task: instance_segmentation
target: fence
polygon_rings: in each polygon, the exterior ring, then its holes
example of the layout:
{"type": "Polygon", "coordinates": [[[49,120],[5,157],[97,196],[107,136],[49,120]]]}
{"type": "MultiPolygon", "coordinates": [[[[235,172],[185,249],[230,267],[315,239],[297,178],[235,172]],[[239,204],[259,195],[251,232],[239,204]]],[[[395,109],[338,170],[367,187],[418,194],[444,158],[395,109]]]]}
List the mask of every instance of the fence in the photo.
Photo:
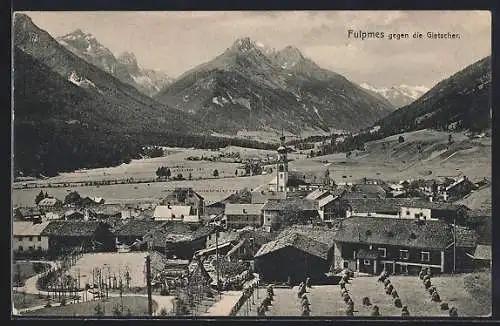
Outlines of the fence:
{"type": "MultiPolygon", "coordinates": [[[[251,280],[245,283],[244,288],[244,289],[241,296],[235,304],[231,310],[229,315],[232,316],[236,316],[237,314],[243,306],[254,294],[255,289],[258,288],[259,284],[259,276],[258,274],[254,274],[254,278],[251,280]]],[[[252,299],[252,303],[254,302],[252,299]]]]}

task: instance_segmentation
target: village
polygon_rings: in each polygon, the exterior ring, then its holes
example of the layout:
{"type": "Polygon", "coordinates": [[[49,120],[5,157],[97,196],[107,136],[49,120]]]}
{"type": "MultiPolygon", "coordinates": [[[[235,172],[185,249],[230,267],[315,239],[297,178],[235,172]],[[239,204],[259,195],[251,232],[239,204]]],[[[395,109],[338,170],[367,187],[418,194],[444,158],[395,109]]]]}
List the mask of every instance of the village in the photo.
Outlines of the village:
{"type": "MultiPolygon", "coordinates": [[[[142,203],[108,203],[106,198],[91,196],[69,189],[61,199],[41,190],[33,200],[34,206],[15,207],[13,211],[13,264],[14,309],[20,314],[124,315],[189,316],[473,316],[491,314],[491,305],[475,304],[467,297],[460,297],[449,284],[471,283],[470,278],[483,279],[486,272],[491,274],[491,211],[472,209],[458,201],[490,185],[488,179],[471,180],[465,175],[430,179],[386,180],[364,177],[358,180],[334,179],[326,166],[319,176],[289,169],[289,155],[292,151],[282,134],[277,151],[260,162],[243,160],[237,155],[187,157],[189,161],[224,161],[239,164],[232,177],[263,174],[269,181],[256,187],[246,186],[242,177],[241,186],[227,191],[222,199],[210,202],[193,187],[174,187],[163,192],[161,201],[142,203]],[[69,308],[86,305],[86,309],[69,308]]],[[[176,176],[177,168],[159,166],[156,172],[157,181],[176,176]]],[[[216,169],[207,172],[207,178],[229,177],[229,172],[216,169]]],[[[191,169],[185,169],[182,179],[191,181],[191,169]]]]}

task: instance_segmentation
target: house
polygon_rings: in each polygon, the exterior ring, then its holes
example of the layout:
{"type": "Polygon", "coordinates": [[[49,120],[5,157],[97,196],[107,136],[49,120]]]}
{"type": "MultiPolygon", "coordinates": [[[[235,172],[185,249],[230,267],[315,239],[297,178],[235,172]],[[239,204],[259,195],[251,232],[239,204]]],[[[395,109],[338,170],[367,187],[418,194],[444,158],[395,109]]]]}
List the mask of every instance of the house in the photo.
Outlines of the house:
{"type": "Polygon", "coordinates": [[[472,258],[474,262],[474,267],[477,268],[492,268],[492,246],[490,245],[477,245],[477,246],[473,254],[468,254],[468,256],[472,258]]]}
{"type": "Polygon", "coordinates": [[[159,227],[154,229],[144,236],[144,240],[148,243],[148,250],[156,250],[163,254],[168,258],[188,259],[192,259],[195,252],[202,249],[206,248],[207,239],[209,235],[215,232],[215,228],[212,226],[206,226],[190,225],[183,223],[168,222],[159,227]]]}
{"type": "Polygon", "coordinates": [[[424,204],[429,203],[423,199],[413,198],[387,198],[383,199],[379,198],[347,198],[346,201],[346,217],[355,216],[367,216],[390,217],[399,218],[402,206],[409,206],[413,207],[419,203],[424,204]]]}
{"type": "Polygon", "coordinates": [[[56,198],[44,198],[38,203],[38,207],[42,208],[43,209],[57,209],[62,207],[63,205],[62,201],[56,198]]]}
{"type": "Polygon", "coordinates": [[[182,206],[178,205],[172,205],[160,205],[156,206],[153,215],[153,219],[161,221],[175,221],[187,223],[197,223],[201,220],[197,213],[197,209],[191,206],[187,205],[182,206]]]}
{"type": "Polygon", "coordinates": [[[63,217],[66,220],[84,220],[85,214],[86,213],[79,210],[73,209],[71,209],[64,212],[63,217]]]}
{"type": "Polygon", "coordinates": [[[466,219],[468,208],[464,205],[459,205],[440,202],[432,202],[418,201],[410,202],[409,200],[408,204],[401,205],[400,216],[402,218],[439,219],[449,223],[455,223],[463,225],[466,219]]]}
{"type": "Polygon", "coordinates": [[[60,212],[62,211],[56,210],[58,211],[50,211],[45,213],[45,220],[58,220],[62,218],[63,218],[64,213],[60,212]]]}
{"type": "Polygon", "coordinates": [[[330,264],[328,259],[330,246],[303,235],[295,233],[293,233],[276,239],[261,246],[255,256],[255,271],[260,274],[260,279],[269,282],[286,282],[289,278],[294,283],[298,283],[310,277],[313,282],[324,278],[325,273],[329,271],[330,264]]]}
{"type": "Polygon", "coordinates": [[[202,216],[205,214],[204,209],[205,205],[204,198],[199,194],[192,189],[194,188],[183,188],[179,187],[168,193],[166,197],[161,201],[160,205],[167,205],[188,206],[192,207],[192,215],[202,216]]]}
{"type": "MultiPolygon", "coordinates": [[[[253,260],[254,255],[262,245],[275,239],[275,235],[265,231],[252,229],[249,227],[236,230],[231,230],[220,232],[217,240],[221,254],[229,261],[240,260],[253,260]]],[[[216,244],[215,238],[215,234],[210,234],[207,240],[207,249],[201,251],[200,253],[207,255],[215,253],[214,249],[216,244]]]]}
{"type": "Polygon", "coordinates": [[[45,214],[39,209],[38,208],[26,207],[19,207],[14,210],[14,220],[21,221],[41,221],[45,214]]]}
{"type": "Polygon", "coordinates": [[[405,273],[417,274],[422,267],[431,268],[434,272],[445,273],[455,270],[468,270],[471,266],[471,259],[466,255],[474,250],[476,240],[474,232],[465,228],[456,228],[439,220],[433,221],[373,217],[365,217],[353,216],[340,222],[333,237],[334,241],[334,264],[336,268],[348,268],[361,272],[372,274],[378,274],[383,270],[396,274],[405,273]],[[454,234],[456,234],[456,246],[454,246],[454,234]]]}
{"type": "Polygon", "coordinates": [[[75,250],[81,250],[84,252],[92,252],[115,251],[115,237],[111,231],[109,224],[98,221],[88,221],[68,220],[66,221],[50,221],[41,233],[42,236],[48,237],[48,248],[49,252],[56,254],[66,253],[75,250]]]}
{"type": "Polygon", "coordinates": [[[386,198],[387,194],[386,191],[382,185],[376,184],[354,184],[351,189],[351,193],[347,196],[362,198],[386,198]]]}
{"type": "Polygon", "coordinates": [[[319,219],[319,214],[314,201],[300,198],[289,198],[284,200],[268,200],[262,208],[263,216],[263,225],[266,230],[270,231],[279,229],[284,225],[298,222],[301,223],[306,224],[317,218],[319,219]]]}
{"type": "Polygon", "coordinates": [[[12,246],[14,253],[22,253],[36,251],[48,251],[48,236],[42,236],[42,231],[46,228],[49,223],[48,221],[39,223],[35,223],[28,221],[13,221],[13,242],[12,246]]]}
{"type": "Polygon", "coordinates": [[[329,194],[329,195],[316,201],[318,212],[321,219],[325,222],[330,223],[334,220],[338,218],[342,218],[346,217],[346,201],[344,200],[338,195],[329,194]]]}
{"type": "Polygon", "coordinates": [[[472,182],[465,176],[463,176],[451,184],[446,187],[444,191],[445,191],[448,197],[448,198],[455,199],[460,199],[471,192],[472,190],[476,189],[476,185],[472,182]]]}
{"type": "Polygon", "coordinates": [[[104,199],[100,197],[88,197],[88,196],[81,199],[81,206],[84,207],[95,207],[104,204],[104,199]]]}
{"type": "Polygon", "coordinates": [[[227,228],[232,228],[236,229],[248,226],[258,227],[262,226],[262,212],[261,210],[264,205],[262,204],[235,204],[227,203],[225,206],[224,217],[225,223],[227,228]]]}
{"type": "Polygon", "coordinates": [[[121,205],[117,204],[104,204],[106,205],[101,205],[92,209],[92,211],[94,214],[96,219],[118,218],[121,218],[123,209],[121,205]]]}
{"type": "Polygon", "coordinates": [[[167,222],[163,221],[158,221],[150,219],[130,219],[125,222],[125,224],[117,228],[115,232],[116,240],[117,243],[126,245],[138,250],[147,250],[147,244],[144,240],[144,237],[153,230],[160,227],[167,222]]]}

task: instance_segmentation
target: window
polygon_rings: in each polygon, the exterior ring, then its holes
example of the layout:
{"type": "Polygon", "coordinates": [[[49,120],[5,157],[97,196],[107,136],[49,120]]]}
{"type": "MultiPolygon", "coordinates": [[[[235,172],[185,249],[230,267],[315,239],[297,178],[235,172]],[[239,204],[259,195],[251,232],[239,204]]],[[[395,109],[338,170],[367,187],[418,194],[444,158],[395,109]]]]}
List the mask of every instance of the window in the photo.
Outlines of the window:
{"type": "Polygon", "coordinates": [[[38,236],[38,241],[42,241],[42,237],[40,236],[38,236]]]}
{"type": "Polygon", "coordinates": [[[409,258],[409,254],[408,250],[400,250],[400,259],[404,260],[408,260],[409,258]]]}
{"type": "Polygon", "coordinates": [[[37,250],[41,251],[43,249],[41,248],[43,247],[39,246],[38,245],[37,250]]]}
{"type": "Polygon", "coordinates": [[[414,217],[418,219],[420,215],[419,213],[416,213],[415,212],[414,217]]]}
{"type": "Polygon", "coordinates": [[[369,266],[371,263],[371,261],[367,259],[364,259],[364,263],[363,261],[364,265],[369,266]]]}
{"type": "Polygon", "coordinates": [[[29,236],[28,239],[28,241],[33,241],[33,237],[31,236],[29,236]]]}
{"type": "Polygon", "coordinates": [[[421,252],[421,261],[424,262],[429,262],[430,260],[430,252],[423,252],[425,251],[421,252]]]}
{"type": "Polygon", "coordinates": [[[29,246],[28,250],[29,249],[31,251],[33,251],[35,247],[33,246],[29,246]]]}
{"type": "Polygon", "coordinates": [[[23,237],[21,236],[19,236],[17,237],[18,241],[22,241],[21,242],[23,241],[23,237]]]}
{"type": "Polygon", "coordinates": [[[380,253],[380,257],[384,257],[383,258],[387,257],[387,252],[386,248],[378,248],[378,250],[380,253]]]}
{"type": "Polygon", "coordinates": [[[22,252],[23,250],[23,246],[19,246],[18,249],[18,250],[22,252]]]}
{"type": "Polygon", "coordinates": [[[408,273],[408,265],[401,265],[401,273],[406,273],[404,274],[408,273]]]}
{"type": "Polygon", "coordinates": [[[348,263],[349,262],[345,261],[343,263],[343,268],[348,268],[348,263]]]}
{"type": "Polygon", "coordinates": [[[410,211],[408,209],[406,212],[406,215],[410,215],[410,211]]]}

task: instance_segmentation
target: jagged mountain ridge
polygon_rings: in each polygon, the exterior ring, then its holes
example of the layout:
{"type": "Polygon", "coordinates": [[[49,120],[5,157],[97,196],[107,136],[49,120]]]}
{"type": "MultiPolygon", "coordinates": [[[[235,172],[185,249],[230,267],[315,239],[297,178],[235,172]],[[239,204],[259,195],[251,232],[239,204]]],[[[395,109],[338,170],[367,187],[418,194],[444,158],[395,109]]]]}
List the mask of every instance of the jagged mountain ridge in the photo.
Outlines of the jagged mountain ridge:
{"type": "Polygon", "coordinates": [[[294,133],[299,133],[304,130],[327,131],[331,129],[358,130],[368,126],[392,111],[392,107],[388,101],[379,99],[340,75],[319,67],[311,60],[306,58],[296,48],[288,47],[280,51],[276,51],[257,44],[249,38],[243,38],[235,41],[233,45],[212,60],[187,71],[155,96],[157,100],[177,108],[197,115],[213,130],[224,132],[235,132],[239,130],[264,130],[268,131],[284,129],[294,133]]]}
{"type": "Polygon", "coordinates": [[[413,86],[402,84],[389,87],[376,88],[366,83],[362,83],[360,86],[368,90],[378,94],[382,96],[388,100],[396,109],[402,107],[411,103],[421,96],[430,89],[424,86],[413,86]]]}
{"type": "Polygon", "coordinates": [[[389,135],[404,132],[428,128],[443,130],[469,130],[478,131],[491,128],[491,55],[468,66],[437,84],[419,98],[410,104],[399,109],[379,121],[375,126],[380,126],[380,132],[385,135],[389,135]]]}
{"type": "Polygon", "coordinates": [[[107,103],[106,105],[90,104],[86,107],[88,115],[108,114],[112,119],[112,123],[109,128],[117,126],[123,130],[148,130],[188,132],[202,130],[202,126],[197,119],[186,113],[159,103],[139,92],[136,88],[123,82],[69,51],[46,32],[37,27],[27,15],[16,13],[14,20],[14,45],[67,80],[93,94],[98,99],[107,103]]]}
{"type": "Polygon", "coordinates": [[[100,43],[91,33],[85,33],[79,29],[55,39],[73,53],[90,63],[113,75],[123,82],[133,86],[146,95],[152,96],[164,87],[172,82],[172,79],[165,73],[149,69],[141,68],[134,54],[130,52],[125,52],[115,57],[111,51],[100,43]]]}

